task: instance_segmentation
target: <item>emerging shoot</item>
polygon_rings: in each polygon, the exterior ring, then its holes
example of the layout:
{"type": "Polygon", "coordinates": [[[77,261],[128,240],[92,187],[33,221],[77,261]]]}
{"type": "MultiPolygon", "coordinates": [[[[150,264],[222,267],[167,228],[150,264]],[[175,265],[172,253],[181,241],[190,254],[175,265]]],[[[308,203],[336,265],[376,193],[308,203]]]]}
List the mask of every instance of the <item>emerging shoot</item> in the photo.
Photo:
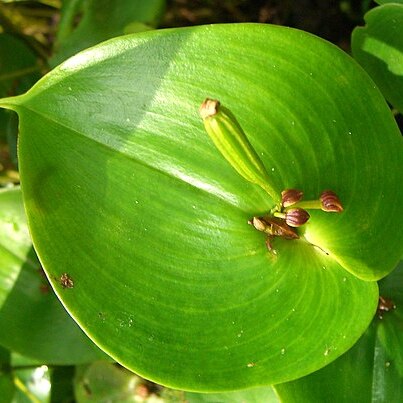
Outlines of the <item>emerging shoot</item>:
{"type": "Polygon", "coordinates": [[[301,200],[303,196],[303,192],[299,190],[293,189],[287,189],[281,192],[281,197],[282,207],[285,208],[289,207],[289,206],[293,205],[301,200]]]}
{"type": "Polygon", "coordinates": [[[218,100],[214,100],[207,98],[202,104],[200,108],[200,114],[203,120],[205,128],[216,147],[224,157],[238,173],[248,181],[258,185],[266,191],[276,203],[279,201],[278,193],[271,187],[269,175],[263,163],[250,143],[240,125],[233,114],[226,108],[222,106],[218,100]]]}

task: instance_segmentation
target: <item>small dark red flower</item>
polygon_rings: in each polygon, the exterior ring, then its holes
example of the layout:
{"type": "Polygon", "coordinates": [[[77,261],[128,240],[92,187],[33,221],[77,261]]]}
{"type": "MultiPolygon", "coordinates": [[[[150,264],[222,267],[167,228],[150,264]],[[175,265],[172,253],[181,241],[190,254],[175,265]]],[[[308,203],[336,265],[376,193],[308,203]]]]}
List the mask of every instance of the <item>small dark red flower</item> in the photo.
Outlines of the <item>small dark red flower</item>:
{"type": "Polygon", "coordinates": [[[334,191],[328,190],[321,192],[320,199],[322,207],[322,210],[326,212],[336,212],[338,213],[343,211],[343,207],[340,200],[334,191]]]}

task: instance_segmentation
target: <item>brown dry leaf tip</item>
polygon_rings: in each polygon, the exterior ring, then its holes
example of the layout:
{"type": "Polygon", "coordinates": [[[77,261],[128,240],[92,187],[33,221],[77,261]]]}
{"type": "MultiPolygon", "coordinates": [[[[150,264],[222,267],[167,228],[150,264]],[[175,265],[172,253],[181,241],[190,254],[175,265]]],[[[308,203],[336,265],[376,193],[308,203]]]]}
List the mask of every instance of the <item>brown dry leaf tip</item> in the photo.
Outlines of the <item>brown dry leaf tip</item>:
{"type": "Polygon", "coordinates": [[[258,217],[253,217],[252,219],[248,221],[249,224],[254,226],[255,229],[262,232],[265,232],[267,228],[267,225],[264,220],[258,217]]]}
{"type": "Polygon", "coordinates": [[[294,227],[298,227],[303,225],[308,221],[310,217],[309,213],[305,210],[301,208],[292,208],[288,210],[287,210],[285,214],[285,221],[289,226],[294,227]]]}
{"type": "Polygon", "coordinates": [[[63,273],[60,278],[59,281],[63,288],[72,288],[74,287],[74,283],[72,279],[67,273],[63,273]]]}
{"type": "Polygon", "coordinates": [[[201,116],[203,120],[207,118],[215,115],[218,111],[219,105],[220,107],[220,103],[218,100],[214,100],[209,98],[206,98],[202,104],[199,110],[200,116],[201,116]]]}
{"type": "Polygon", "coordinates": [[[303,195],[303,192],[299,190],[293,189],[286,189],[281,192],[282,206],[284,208],[288,207],[298,202],[302,199],[303,195]]]}
{"type": "Polygon", "coordinates": [[[336,212],[338,213],[343,211],[343,207],[340,200],[334,191],[328,190],[321,192],[320,198],[321,206],[323,211],[328,212],[336,212]]]}

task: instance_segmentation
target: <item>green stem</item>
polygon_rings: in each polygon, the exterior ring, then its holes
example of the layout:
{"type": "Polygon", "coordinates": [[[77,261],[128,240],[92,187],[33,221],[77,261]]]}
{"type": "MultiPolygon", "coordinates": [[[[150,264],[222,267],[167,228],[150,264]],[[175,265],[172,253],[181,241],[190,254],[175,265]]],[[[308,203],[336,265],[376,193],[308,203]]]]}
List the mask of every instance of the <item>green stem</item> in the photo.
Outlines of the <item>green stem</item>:
{"type": "Polygon", "coordinates": [[[322,209],[322,205],[320,200],[311,200],[307,201],[300,201],[289,207],[292,208],[301,208],[305,210],[314,209],[322,209]]]}
{"type": "Polygon", "coordinates": [[[24,96],[24,94],[21,95],[13,96],[12,97],[0,98],[0,108],[3,108],[15,111],[17,110],[17,106],[19,105],[18,99],[24,96]]]}
{"type": "Polygon", "coordinates": [[[286,215],[287,214],[283,213],[277,211],[273,213],[274,216],[280,218],[285,219],[286,215]]]}
{"type": "Polygon", "coordinates": [[[261,188],[266,191],[266,192],[273,200],[277,205],[281,200],[279,196],[279,193],[274,190],[270,185],[266,183],[267,184],[260,184],[261,188]]]}
{"type": "Polygon", "coordinates": [[[40,403],[40,400],[35,397],[29,390],[21,380],[16,376],[14,376],[14,383],[16,387],[17,388],[33,403],[40,403]]]}
{"type": "Polygon", "coordinates": [[[214,100],[207,98],[203,103],[200,109],[200,114],[203,120],[206,132],[210,137],[217,149],[233,168],[245,179],[250,182],[260,186],[276,203],[280,203],[280,196],[271,185],[271,179],[262,161],[248,139],[240,124],[230,110],[222,106],[218,100],[214,100]]]}
{"type": "Polygon", "coordinates": [[[72,0],[66,5],[62,5],[62,9],[61,11],[62,17],[59,24],[57,34],[56,47],[66,39],[72,32],[74,25],[74,19],[76,18],[77,14],[80,10],[80,7],[82,3],[81,0],[72,0]]]}

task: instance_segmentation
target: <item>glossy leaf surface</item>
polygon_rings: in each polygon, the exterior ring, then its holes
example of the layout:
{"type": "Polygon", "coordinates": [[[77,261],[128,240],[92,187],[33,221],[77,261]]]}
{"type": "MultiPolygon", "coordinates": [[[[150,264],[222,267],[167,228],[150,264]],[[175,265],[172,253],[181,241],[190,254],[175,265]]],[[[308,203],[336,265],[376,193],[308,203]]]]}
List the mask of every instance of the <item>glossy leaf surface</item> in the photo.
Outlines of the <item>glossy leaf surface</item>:
{"type": "Polygon", "coordinates": [[[402,221],[402,194],[395,192],[403,174],[393,168],[403,164],[402,139],[386,104],[369,79],[346,54],[326,42],[299,31],[272,26],[250,25],[214,26],[162,31],[116,39],[74,57],[52,72],[24,96],[1,101],[0,103],[19,112],[21,135],[19,148],[23,191],[35,247],[59,297],[90,337],[121,363],[146,378],[180,389],[201,391],[228,390],[290,380],[322,367],[349,349],[369,324],[377,304],[377,285],[357,278],[376,279],[388,273],[402,255],[403,234],[388,230],[402,221]],[[273,207],[273,203],[260,188],[244,181],[214,148],[197,113],[200,104],[206,96],[218,98],[235,114],[272,177],[272,186],[279,191],[289,187],[303,189],[307,200],[317,198],[322,190],[330,188],[338,193],[346,209],[342,214],[313,213],[305,232],[306,239],[323,249],[315,248],[304,240],[273,240],[277,256],[266,250],[264,236],[247,224],[248,219],[273,207]],[[57,279],[66,272],[75,286],[65,290],[57,279]]]}
{"type": "Polygon", "coordinates": [[[403,300],[403,263],[380,283],[380,294],[384,297],[390,299],[396,307],[387,312],[377,313],[370,327],[351,350],[326,367],[308,376],[295,381],[274,386],[283,402],[319,403],[325,401],[336,401],[342,403],[348,403],[353,401],[359,403],[386,402],[399,402],[403,400],[403,316],[402,312],[403,300]]]}
{"type": "Polygon", "coordinates": [[[102,352],[96,348],[69,316],[53,293],[49,285],[33,250],[28,231],[20,189],[0,190],[0,344],[27,356],[33,357],[46,363],[55,364],[84,363],[103,356],[102,352]]]}
{"type": "Polygon", "coordinates": [[[382,91],[389,102],[402,113],[403,111],[403,4],[388,4],[369,11],[365,16],[366,27],[358,27],[353,31],[352,40],[352,47],[353,55],[371,76],[382,91]]]}

